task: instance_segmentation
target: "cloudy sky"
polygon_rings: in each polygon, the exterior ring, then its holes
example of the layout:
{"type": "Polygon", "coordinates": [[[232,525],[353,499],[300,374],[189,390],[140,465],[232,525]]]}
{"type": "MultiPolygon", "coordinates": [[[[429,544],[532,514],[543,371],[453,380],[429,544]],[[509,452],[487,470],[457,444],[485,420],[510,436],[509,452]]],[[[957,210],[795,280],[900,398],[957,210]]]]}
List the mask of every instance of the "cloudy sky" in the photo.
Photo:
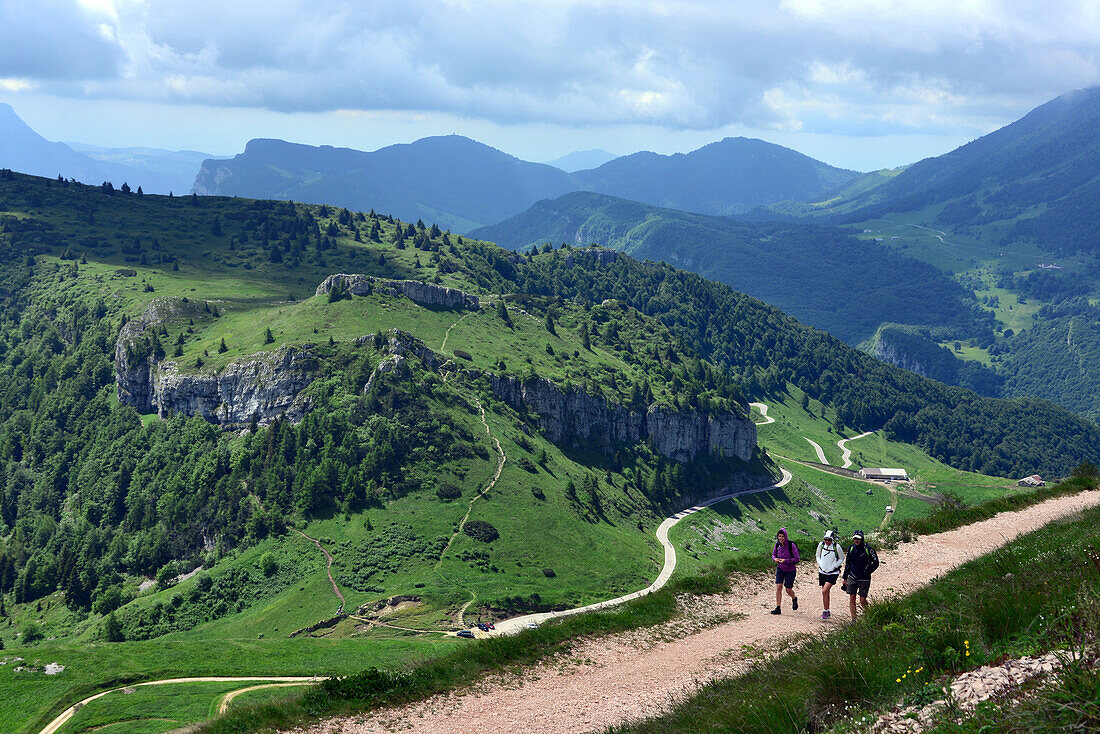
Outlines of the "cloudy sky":
{"type": "Polygon", "coordinates": [[[685,151],[728,135],[751,135],[794,148],[830,163],[863,170],[898,165],[948,150],[1014,120],[1036,105],[1068,90],[1100,83],[1100,2],[1093,0],[744,0],[717,2],[682,0],[343,1],[329,0],[0,0],[0,98],[49,139],[115,146],[154,146],[232,155],[254,136],[369,149],[433,134],[462,133],[529,160],[547,160],[578,149],[685,151]]]}

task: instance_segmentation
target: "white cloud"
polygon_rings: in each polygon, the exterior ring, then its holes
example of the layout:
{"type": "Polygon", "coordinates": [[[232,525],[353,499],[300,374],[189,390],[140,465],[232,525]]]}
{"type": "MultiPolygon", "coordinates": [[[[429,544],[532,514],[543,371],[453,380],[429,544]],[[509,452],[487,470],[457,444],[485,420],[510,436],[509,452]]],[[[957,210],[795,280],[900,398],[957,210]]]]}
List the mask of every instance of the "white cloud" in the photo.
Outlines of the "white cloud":
{"type": "Polygon", "coordinates": [[[349,3],[342,0],[272,0],[263,5],[235,0],[50,0],[54,30],[16,0],[0,0],[6,30],[0,29],[0,77],[23,79],[55,94],[269,109],[282,112],[368,111],[449,114],[507,124],[541,122],[566,125],[649,124],[681,129],[712,129],[742,122],[772,129],[833,131],[847,119],[862,133],[937,131],[947,126],[980,127],[991,117],[1014,115],[1066,89],[1100,83],[1100,6],[1092,0],[1051,0],[1039,8],[1023,0],[750,0],[736,3],[681,0],[583,2],[579,0],[458,0],[349,3]]]}

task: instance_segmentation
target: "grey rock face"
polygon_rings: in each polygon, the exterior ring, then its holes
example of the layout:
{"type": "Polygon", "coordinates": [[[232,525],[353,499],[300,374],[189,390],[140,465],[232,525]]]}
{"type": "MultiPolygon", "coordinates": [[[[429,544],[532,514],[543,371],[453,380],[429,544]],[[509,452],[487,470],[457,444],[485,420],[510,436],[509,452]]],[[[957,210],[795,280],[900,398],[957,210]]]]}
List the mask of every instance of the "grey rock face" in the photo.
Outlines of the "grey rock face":
{"type": "Polygon", "coordinates": [[[342,282],[348,292],[354,295],[368,295],[375,292],[385,293],[391,295],[403,295],[419,305],[452,309],[461,308],[477,310],[480,306],[478,297],[457,289],[430,284],[414,280],[387,280],[361,274],[334,274],[325,279],[316,290],[316,295],[328,295],[338,282],[342,282]]]}
{"type": "Polygon", "coordinates": [[[277,417],[299,420],[311,406],[300,394],[316,377],[318,363],[309,346],[287,347],[234,362],[217,372],[183,373],[176,362],[160,359],[147,348],[153,326],[165,320],[186,315],[187,308],[194,308],[175,299],[158,299],[150,304],[141,318],[127,323],[121,331],[116,343],[115,358],[116,387],[119,400],[144,413],[154,412],[163,417],[170,411],[199,416],[227,428],[244,427],[254,418],[261,424],[269,423],[277,417]]]}
{"type": "Polygon", "coordinates": [[[539,378],[527,380],[490,375],[493,393],[514,407],[527,409],[538,414],[544,434],[553,441],[574,440],[606,448],[616,444],[648,439],[663,456],[682,462],[690,460],[699,452],[737,457],[746,461],[751,458],[756,445],[756,427],[752,421],[732,413],[708,414],[697,411],[679,411],[653,404],[645,412],[637,411],[576,389],[566,390],[549,380],[539,378]]]}

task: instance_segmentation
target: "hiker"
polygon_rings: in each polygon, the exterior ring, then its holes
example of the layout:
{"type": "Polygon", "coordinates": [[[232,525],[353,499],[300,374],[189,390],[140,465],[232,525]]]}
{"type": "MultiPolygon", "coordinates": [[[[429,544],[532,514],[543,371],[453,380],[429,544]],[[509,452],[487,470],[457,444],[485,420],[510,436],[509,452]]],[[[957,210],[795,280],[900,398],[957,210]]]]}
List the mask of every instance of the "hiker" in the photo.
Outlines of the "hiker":
{"type": "Polygon", "coordinates": [[[857,617],[856,597],[858,592],[861,607],[865,613],[868,606],[867,597],[872,574],[879,566],[879,560],[876,551],[864,542],[864,534],[862,530],[857,530],[853,535],[853,543],[848,551],[844,566],[843,576],[845,583],[845,589],[850,598],[850,613],[853,620],[857,617]]]}
{"type": "Polygon", "coordinates": [[[819,576],[819,584],[822,589],[822,600],[823,610],[821,616],[822,620],[830,619],[830,593],[838,578],[845,561],[845,553],[838,540],[835,530],[828,530],[816,550],[816,558],[819,576]]]}
{"type": "Polygon", "coordinates": [[[793,590],[796,565],[800,560],[799,551],[797,545],[788,539],[786,528],[781,528],[778,532],[772,556],[773,561],[777,564],[775,577],[776,583],[776,606],[770,613],[776,615],[781,614],[781,606],[782,592],[785,586],[787,594],[792,598],[792,606],[793,610],[798,610],[798,599],[793,590]]]}

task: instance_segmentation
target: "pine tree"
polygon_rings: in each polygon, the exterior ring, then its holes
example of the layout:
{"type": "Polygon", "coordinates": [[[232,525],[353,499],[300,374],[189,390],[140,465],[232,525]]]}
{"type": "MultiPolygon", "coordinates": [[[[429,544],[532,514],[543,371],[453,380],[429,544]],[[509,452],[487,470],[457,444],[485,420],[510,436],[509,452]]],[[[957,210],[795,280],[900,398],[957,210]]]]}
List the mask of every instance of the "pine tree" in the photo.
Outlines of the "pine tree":
{"type": "Polygon", "coordinates": [[[270,327],[266,327],[264,343],[269,344],[274,342],[274,337],[270,327]]]}
{"type": "Polygon", "coordinates": [[[227,352],[228,350],[224,337],[223,337],[220,342],[218,350],[219,354],[227,352]]]}

